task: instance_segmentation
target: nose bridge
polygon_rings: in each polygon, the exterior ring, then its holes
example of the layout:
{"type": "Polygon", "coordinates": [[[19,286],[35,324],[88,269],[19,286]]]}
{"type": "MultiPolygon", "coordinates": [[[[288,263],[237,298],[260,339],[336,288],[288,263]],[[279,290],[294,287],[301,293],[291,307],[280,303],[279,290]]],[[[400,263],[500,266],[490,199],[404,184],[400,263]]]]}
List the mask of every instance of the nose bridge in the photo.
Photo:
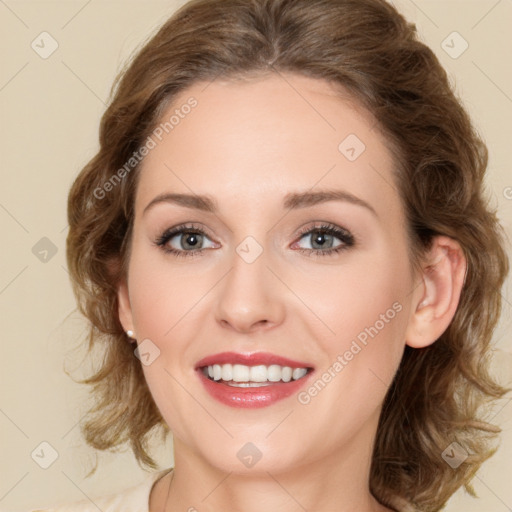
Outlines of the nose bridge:
{"type": "Polygon", "coordinates": [[[249,331],[257,326],[271,326],[281,322],[284,311],[284,306],[280,298],[279,287],[272,273],[267,267],[269,263],[269,249],[263,247],[263,242],[259,242],[253,236],[248,236],[237,245],[231,259],[231,270],[227,275],[218,297],[216,309],[217,320],[225,325],[229,325],[237,331],[249,331]]]}

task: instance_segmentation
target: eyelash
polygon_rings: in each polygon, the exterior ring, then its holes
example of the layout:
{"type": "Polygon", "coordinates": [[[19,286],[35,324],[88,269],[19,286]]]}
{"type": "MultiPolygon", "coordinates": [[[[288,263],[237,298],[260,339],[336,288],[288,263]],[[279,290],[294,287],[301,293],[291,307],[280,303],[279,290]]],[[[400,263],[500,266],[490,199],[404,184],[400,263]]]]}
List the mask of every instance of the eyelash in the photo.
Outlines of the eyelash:
{"type": "MultiPolygon", "coordinates": [[[[319,232],[334,236],[343,242],[336,247],[327,250],[315,249],[295,249],[299,252],[306,254],[310,257],[316,257],[333,256],[355,245],[355,237],[347,230],[328,223],[323,223],[319,225],[309,226],[301,229],[298,234],[298,241],[305,235],[319,232]]],[[[186,251],[166,247],[166,245],[176,234],[200,234],[208,237],[208,234],[201,228],[193,224],[183,224],[167,230],[155,240],[154,244],[166,253],[171,254],[177,258],[188,257],[197,257],[204,251],[209,249],[201,249],[186,251]]]]}

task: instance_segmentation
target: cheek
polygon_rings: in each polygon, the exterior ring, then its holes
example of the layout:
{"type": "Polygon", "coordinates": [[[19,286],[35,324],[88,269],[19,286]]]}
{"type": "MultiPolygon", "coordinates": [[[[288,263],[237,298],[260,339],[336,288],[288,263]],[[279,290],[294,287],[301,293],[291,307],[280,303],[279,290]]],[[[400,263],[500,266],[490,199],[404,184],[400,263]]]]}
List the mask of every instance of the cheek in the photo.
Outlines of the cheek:
{"type": "Polygon", "coordinates": [[[292,268],[285,277],[288,282],[293,283],[294,291],[303,302],[294,307],[293,314],[299,314],[302,309],[301,317],[307,317],[306,304],[310,310],[310,318],[316,318],[319,328],[318,332],[327,342],[326,349],[334,346],[338,349],[343,348],[343,344],[363,333],[360,338],[364,338],[365,329],[375,325],[379,331],[398,333],[404,329],[404,323],[398,319],[406,314],[397,315],[397,309],[403,309],[412,285],[409,276],[407,258],[405,254],[397,254],[389,249],[363,254],[356,254],[341,265],[318,266],[307,273],[295,274],[292,268]]]}
{"type": "Polygon", "coordinates": [[[404,337],[408,313],[407,309],[399,300],[387,301],[382,299],[371,304],[353,300],[347,303],[347,308],[344,313],[340,313],[337,322],[334,326],[336,334],[318,341],[318,348],[325,354],[324,363],[317,370],[317,377],[303,390],[297,396],[298,402],[304,407],[303,412],[316,420],[309,426],[321,439],[352,439],[372,418],[376,421],[387,392],[400,363],[404,347],[404,337]],[[338,425],[336,432],[332,432],[332,425],[338,425]]]}
{"type": "MultiPolygon", "coordinates": [[[[332,401],[335,395],[338,411],[354,402],[365,403],[371,408],[380,404],[390,384],[402,357],[409,314],[407,298],[411,290],[406,253],[402,255],[387,251],[375,256],[363,258],[356,264],[335,270],[332,266],[328,279],[320,280],[320,276],[303,285],[301,293],[308,299],[317,318],[321,318],[325,327],[321,329],[322,336],[316,336],[317,343],[324,356],[320,376],[322,381],[328,381],[331,392],[326,393],[321,400],[332,401]],[[325,281],[325,286],[318,285],[325,281]]],[[[326,401],[322,407],[329,407],[326,401]]],[[[319,382],[318,389],[324,385],[319,382]]]]}
{"type": "Polygon", "coordinates": [[[188,274],[182,271],[178,265],[174,267],[158,255],[149,255],[152,257],[143,257],[134,252],[129,275],[130,299],[134,323],[137,330],[137,334],[152,339],[158,344],[169,337],[182,318],[187,323],[190,317],[188,315],[193,309],[194,305],[208,290],[206,281],[195,274],[188,274]]]}
{"type": "Polygon", "coordinates": [[[189,418],[202,417],[203,411],[199,410],[187,391],[193,370],[190,361],[191,340],[199,322],[198,314],[199,308],[193,307],[208,289],[202,278],[183,275],[183,272],[169,270],[169,266],[161,259],[136,258],[135,253],[130,270],[130,296],[134,323],[139,341],[139,351],[143,354],[145,348],[150,354],[150,364],[145,364],[141,356],[142,367],[147,385],[158,409],[177,438],[190,437],[193,426],[189,418]]]}

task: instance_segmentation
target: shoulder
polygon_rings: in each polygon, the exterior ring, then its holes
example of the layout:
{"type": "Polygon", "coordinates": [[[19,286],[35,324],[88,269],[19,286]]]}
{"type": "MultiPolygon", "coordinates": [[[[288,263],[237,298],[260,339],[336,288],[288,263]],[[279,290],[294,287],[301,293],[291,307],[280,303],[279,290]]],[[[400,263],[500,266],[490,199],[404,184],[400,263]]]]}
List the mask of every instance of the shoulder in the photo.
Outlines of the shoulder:
{"type": "Polygon", "coordinates": [[[28,512],[98,512],[98,510],[105,512],[148,512],[149,508],[149,499],[153,485],[161,478],[167,474],[172,469],[167,469],[162,471],[149,474],[142,482],[121,492],[97,498],[81,500],[73,503],[65,504],[43,509],[34,509],[28,512]]]}

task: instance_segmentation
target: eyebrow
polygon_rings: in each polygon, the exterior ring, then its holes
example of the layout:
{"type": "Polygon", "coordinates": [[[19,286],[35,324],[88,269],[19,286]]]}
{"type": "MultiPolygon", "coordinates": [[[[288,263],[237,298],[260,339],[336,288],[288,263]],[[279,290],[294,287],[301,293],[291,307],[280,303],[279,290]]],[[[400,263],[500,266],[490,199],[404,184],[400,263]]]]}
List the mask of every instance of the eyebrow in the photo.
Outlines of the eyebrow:
{"type": "MultiPolygon", "coordinates": [[[[340,190],[323,190],[314,192],[309,191],[305,192],[287,194],[284,199],[283,205],[284,209],[295,210],[312,206],[330,201],[341,201],[363,207],[370,211],[373,215],[378,216],[375,210],[370,204],[356,196],[346,191],[340,190]]],[[[169,203],[210,213],[217,213],[218,209],[216,201],[208,195],[199,195],[168,193],[164,193],[157,196],[144,208],[143,215],[150,209],[157,204],[164,203],[169,203]]]]}

